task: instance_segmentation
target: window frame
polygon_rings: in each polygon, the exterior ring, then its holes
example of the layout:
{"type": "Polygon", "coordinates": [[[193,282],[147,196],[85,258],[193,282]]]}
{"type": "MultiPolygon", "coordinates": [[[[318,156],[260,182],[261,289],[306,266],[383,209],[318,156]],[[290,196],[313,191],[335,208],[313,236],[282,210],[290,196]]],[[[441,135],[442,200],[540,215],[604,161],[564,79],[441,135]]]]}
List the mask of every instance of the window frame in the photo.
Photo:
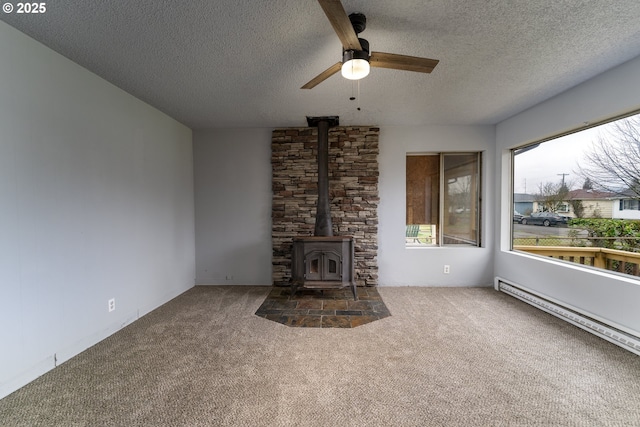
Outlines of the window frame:
{"type": "MultiPolygon", "coordinates": [[[[515,210],[515,202],[514,198],[515,190],[515,159],[516,155],[533,149],[544,143],[556,140],[566,136],[583,132],[601,126],[613,123],[619,120],[640,115],[640,110],[633,110],[633,111],[618,115],[594,122],[585,121],[583,125],[568,131],[555,134],[538,140],[532,141],[513,147],[509,149],[510,171],[510,183],[511,187],[509,191],[510,216],[509,239],[509,251],[515,253],[528,255],[539,259],[543,261],[547,261],[551,258],[546,255],[533,253],[516,249],[514,249],[514,236],[515,228],[513,220],[515,210]]],[[[552,258],[552,260],[569,266],[580,268],[593,273],[601,273],[628,278],[632,280],[640,280],[640,276],[636,276],[596,266],[581,264],[568,260],[552,258]]],[[[619,200],[621,211],[623,199],[619,200]]],[[[640,199],[638,202],[638,210],[640,210],[640,199]]]]}
{"type": "MultiPolygon", "coordinates": [[[[438,190],[438,224],[435,224],[437,236],[433,238],[434,243],[427,243],[416,245],[410,244],[409,237],[405,236],[405,248],[481,248],[483,243],[482,234],[482,204],[484,187],[483,170],[484,151],[471,151],[413,152],[409,152],[405,153],[405,162],[408,157],[417,156],[438,156],[439,169],[438,172],[439,177],[438,190]],[[445,210],[447,190],[447,183],[445,177],[445,159],[447,155],[454,156],[475,155],[474,163],[476,167],[474,183],[475,197],[473,202],[475,205],[475,217],[472,225],[475,230],[475,241],[467,244],[458,244],[444,243],[446,239],[444,222],[448,219],[445,210]]],[[[407,195],[408,189],[405,187],[405,227],[416,224],[407,224],[407,195]]],[[[408,177],[408,170],[405,170],[405,177],[408,177]]]]}

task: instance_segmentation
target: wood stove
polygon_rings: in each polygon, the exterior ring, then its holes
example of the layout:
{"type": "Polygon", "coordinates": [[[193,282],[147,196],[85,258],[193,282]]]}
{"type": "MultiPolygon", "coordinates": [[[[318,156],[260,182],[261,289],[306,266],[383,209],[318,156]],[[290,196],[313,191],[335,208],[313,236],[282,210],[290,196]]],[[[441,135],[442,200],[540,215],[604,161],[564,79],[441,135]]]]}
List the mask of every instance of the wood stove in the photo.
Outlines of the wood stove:
{"type": "Polygon", "coordinates": [[[357,299],[356,285],[354,278],[354,267],[353,263],[354,253],[354,239],[350,236],[308,236],[294,239],[292,257],[292,295],[296,292],[299,287],[311,289],[338,289],[350,286],[356,301],[357,299]]]}
{"type": "Polygon", "coordinates": [[[329,199],[328,164],[328,129],[332,126],[338,126],[338,116],[327,116],[323,117],[306,117],[310,127],[318,126],[318,198],[314,236],[294,238],[292,254],[292,297],[299,287],[314,289],[337,289],[350,286],[357,301],[354,266],[354,240],[352,236],[333,236],[329,199]]]}

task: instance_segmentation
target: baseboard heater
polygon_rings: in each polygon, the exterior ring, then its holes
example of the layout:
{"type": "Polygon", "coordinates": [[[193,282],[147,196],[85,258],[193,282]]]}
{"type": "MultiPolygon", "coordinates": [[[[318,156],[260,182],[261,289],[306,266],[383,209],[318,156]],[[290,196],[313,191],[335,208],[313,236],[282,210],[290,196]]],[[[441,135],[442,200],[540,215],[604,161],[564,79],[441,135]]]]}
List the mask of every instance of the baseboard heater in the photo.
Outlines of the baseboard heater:
{"type": "Polygon", "coordinates": [[[640,356],[640,337],[636,336],[590,317],[575,310],[554,302],[519,285],[508,281],[499,277],[495,277],[494,282],[494,286],[496,290],[503,292],[568,322],[584,330],[600,337],[640,356]]]}

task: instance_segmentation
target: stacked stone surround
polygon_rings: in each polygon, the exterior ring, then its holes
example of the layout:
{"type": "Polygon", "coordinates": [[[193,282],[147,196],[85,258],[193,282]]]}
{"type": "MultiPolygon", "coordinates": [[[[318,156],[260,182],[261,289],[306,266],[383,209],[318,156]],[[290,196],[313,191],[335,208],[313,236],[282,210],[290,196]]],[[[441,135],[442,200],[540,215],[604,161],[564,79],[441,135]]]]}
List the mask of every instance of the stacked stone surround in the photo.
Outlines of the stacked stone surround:
{"type": "MultiPolygon", "coordinates": [[[[333,230],[335,236],[353,236],[355,249],[355,276],[358,286],[374,286],[378,285],[377,246],[378,217],[377,208],[379,202],[378,179],[379,127],[360,126],[356,127],[335,127],[329,129],[329,193],[333,230]]],[[[317,128],[286,128],[274,130],[272,134],[272,246],[273,284],[279,286],[290,285],[292,241],[294,237],[313,236],[314,232],[317,197],[317,128]]]]}

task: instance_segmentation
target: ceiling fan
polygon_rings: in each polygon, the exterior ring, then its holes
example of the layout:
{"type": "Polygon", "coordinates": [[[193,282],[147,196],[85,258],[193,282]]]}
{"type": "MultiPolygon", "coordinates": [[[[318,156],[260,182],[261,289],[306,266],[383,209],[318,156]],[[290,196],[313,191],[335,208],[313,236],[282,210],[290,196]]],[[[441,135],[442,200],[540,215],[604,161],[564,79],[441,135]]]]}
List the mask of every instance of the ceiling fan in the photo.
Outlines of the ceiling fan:
{"type": "Polygon", "coordinates": [[[337,72],[341,70],[344,77],[353,80],[358,80],[369,74],[370,67],[384,68],[429,73],[435,68],[440,60],[379,52],[369,52],[369,44],[367,40],[358,37],[359,33],[363,32],[366,27],[366,18],[364,14],[358,13],[353,13],[348,16],[340,0],[318,0],[323,10],[333,27],[343,46],[343,60],[333,65],[305,84],[301,89],[311,89],[337,72]]]}

